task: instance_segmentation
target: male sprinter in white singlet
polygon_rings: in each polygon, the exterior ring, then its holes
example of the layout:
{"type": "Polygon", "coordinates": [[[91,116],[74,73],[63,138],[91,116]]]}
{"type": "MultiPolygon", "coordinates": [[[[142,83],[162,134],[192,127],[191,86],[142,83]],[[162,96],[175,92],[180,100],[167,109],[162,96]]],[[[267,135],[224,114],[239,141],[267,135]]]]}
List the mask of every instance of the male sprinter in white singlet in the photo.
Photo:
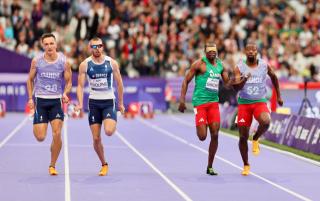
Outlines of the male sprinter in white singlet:
{"type": "Polygon", "coordinates": [[[53,138],[51,146],[51,162],[49,168],[49,175],[57,175],[58,173],[55,168],[55,165],[59,155],[62,146],[61,133],[64,118],[64,114],[62,108],[61,99],[66,103],[70,102],[67,95],[70,91],[72,86],[70,65],[67,63],[66,58],[61,52],[57,52],[57,48],[55,36],[50,33],[44,35],[40,38],[45,52],[40,54],[33,59],[31,64],[29,76],[27,82],[28,98],[28,106],[32,109],[35,107],[33,131],[36,138],[39,142],[43,141],[45,138],[47,133],[48,121],[51,125],[53,138]],[[65,79],[65,85],[64,92],[62,88],[65,79]],[[35,104],[33,98],[33,91],[35,96],[35,104]]]}
{"type": "Polygon", "coordinates": [[[277,101],[280,106],[284,105],[280,92],[278,79],[270,65],[266,61],[257,58],[257,45],[249,41],[245,48],[246,60],[240,60],[234,69],[235,81],[234,88],[239,91],[240,89],[238,101],[238,117],[237,121],[239,129],[240,138],[239,139],[239,149],[244,165],[242,175],[247,176],[250,172],[250,166],[248,160],[248,146],[247,141],[249,137],[249,131],[253,117],[258,121],[259,125],[257,131],[253,136],[252,147],[252,151],[254,155],[258,155],[260,152],[259,143],[259,139],[268,129],[271,120],[270,117],[270,112],[267,106],[266,93],[267,93],[266,82],[267,74],[271,79],[272,83],[275,88],[277,97],[277,101]],[[243,74],[246,78],[240,81],[243,74]]]}
{"type": "Polygon", "coordinates": [[[86,59],[80,64],[78,81],[77,94],[79,104],[77,105],[75,110],[78,111],[83,108],[83,90],[86,77],[89,83],[89,111],[88,118],[93,139],[94,148],[101,162],[102,167],[99,173],[100,176],[105,176],[108,172],[108,164],[105,159],[103,145],[101,141],[101,125],[103,122],[105,134],[110,136],[115,132],[117,120],[117,109],[123,114],[124,112],[123,97],[123,85],[118,63],[113,59],[105,55],[104,54],[103,44],[101,38],[94,38],[90,40],[91,56],[86,59]],[[113,85],[113,79],[114,77],[117,83],[118,100],[118,106],[116,103],[113,85]]]}

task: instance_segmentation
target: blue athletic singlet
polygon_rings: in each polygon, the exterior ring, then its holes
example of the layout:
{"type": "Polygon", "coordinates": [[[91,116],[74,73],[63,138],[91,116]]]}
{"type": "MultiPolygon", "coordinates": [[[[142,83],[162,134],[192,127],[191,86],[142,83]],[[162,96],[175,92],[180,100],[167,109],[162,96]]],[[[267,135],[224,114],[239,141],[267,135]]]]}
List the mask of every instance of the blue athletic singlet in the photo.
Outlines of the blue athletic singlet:
{"type": "Polygon", "coordinates": [[[95,99],[99,100],[104,99],[115,99],[113,84],[113,68],[111,62],[111,58],[105,55],[105,59],[103,63],[98,64],[93,61],[91,57],[90,57],[86,59],[87,65],[86,74],[87,72],[87,78],[89,85],[89,99],[95,99]]]}

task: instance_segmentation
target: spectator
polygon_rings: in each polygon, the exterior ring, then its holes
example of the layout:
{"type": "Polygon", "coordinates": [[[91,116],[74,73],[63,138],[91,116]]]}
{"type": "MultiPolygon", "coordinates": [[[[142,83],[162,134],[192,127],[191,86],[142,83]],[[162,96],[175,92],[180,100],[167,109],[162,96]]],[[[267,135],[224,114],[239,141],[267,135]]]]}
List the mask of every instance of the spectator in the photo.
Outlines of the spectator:
{"type": "Polygon", "coordinates": [[[133,76],[147,75],[169,77],[183,75],[194,60],[202,54],[202,45],[204,40],[209,39],[215,41],[218,47],[219,57],[224,60],[226,67],[232,67],[243,56],[242,51],[245,43],[249,40],[257,43],[261,57],[267,60],[275,68],[277,73],[282,80],[299,81],[306,75],[315,80],[319,79],[320,59],[320,28],[319,8],[314,1],[308,1],[304,4],[297,0],[287,1],[253,1],[241,0],[237,1],[199,0],[181,0],[177,1],[159,0],[146,1],[130,0],[52,0],[48,2],[36,1],[29,13],[22,12],[27,1],[15,0],[0,0],[0,17],[5,19],[0,30],[1,45],[31,55],[38,51],[39,47],[38,39],[45,32],[54,30],[55,34],[59,37],[59,47],[70,57],[73,70],[77,70],[80,58],[87,58],[86,46],[88,39],[98,35],[105,43],[108,53],[118,59],[121,66],[121,71],[124,75],[133,76]],[[33,27],[32,31],[28,29],[29,24],[33,27]],[[21,35],[26,35],[23,41],[21,35]]]}

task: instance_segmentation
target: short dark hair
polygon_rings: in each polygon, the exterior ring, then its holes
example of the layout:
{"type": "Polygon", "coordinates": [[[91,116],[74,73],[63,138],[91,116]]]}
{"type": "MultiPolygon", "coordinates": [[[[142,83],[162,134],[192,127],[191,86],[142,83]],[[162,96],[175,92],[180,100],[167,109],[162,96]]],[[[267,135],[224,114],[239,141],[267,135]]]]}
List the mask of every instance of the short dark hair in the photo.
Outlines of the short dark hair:
{"type": "Polygon", "coordinates": [[[256,42],[255,42],[251,40],[249,40],[246,44],[245,48],[246,47],[251,45],[256,47],[257,47],[257,46],[256,42]]]}
{"type": "Polygon", "coordinates": [[[56,39],[56,38],[54,34],[50,33],[44,33],[41,37],[41,41],[42,43],[45,38],[53,37],[55,41],[56,39]]]}

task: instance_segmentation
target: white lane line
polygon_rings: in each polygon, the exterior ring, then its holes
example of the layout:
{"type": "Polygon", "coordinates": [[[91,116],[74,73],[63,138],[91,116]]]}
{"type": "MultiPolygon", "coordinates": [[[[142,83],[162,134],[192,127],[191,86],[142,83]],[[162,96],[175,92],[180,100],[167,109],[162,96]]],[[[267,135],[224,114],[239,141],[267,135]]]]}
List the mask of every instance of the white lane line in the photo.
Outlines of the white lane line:
{"type": "Polygon", "coordinates": [[[65,201],[71,201],[71,196],[70,177],[69,160],[68,142],[67,124],[68,120],[66,119],[65,119],[63,127],[64,135],[63,135],[64,153],[65,172],[65,201]]]}
{"type": "MultiPolygon", "coordinates": [[[[203,153],[208,154],[208,151],[203,149],[200,147],[191,143],[180,137],[179,137],[172,133],[150,122],[146,122],[146,121],[140,118],[137,120],[143,123],[143,124],[156,130],[163,134],[172,138],[176,140],[200,151],[203,153]]],[[[311,201],[311,199],[304,196],[291,190],[273,182],[261,176],[260,176],[253,172],[250,172],[250,174],[273,186],[290,194],[304,201],[311,201]]],[[[216,158],[240,170],[243,168],[233,163],[232,162],[221,157],[216,155],[216,158]]]]}
{"type": "Polygon", "coordinates": [[[125,144],[137,155],[153,170],[170,186],[185,200],[188,201],[192,201],[192,199],[175,184],[163,173],[151,162],[142,154],[128,141],[124,138],[122,134],[117,131],[116,134],[116,136],[120,138],[121,141],[125,144]]]}
{"type": "Polygon", "coordinates": [[[0,143],[0,148],[2,148],[16,133],[25,125],[29,118],[27,117],[25,117],[20,124],[19,124],[14,128],[15,129],[11,131],[6,138],[3,139],[0,143]]]}
{"type": "MultiPolygon", "coordinates": [[[[278,149],[268,146],[261,144],[260,143],[260,147],[262,147],[269,150],[279,153],[287,155],[291,157],[293,157],[300,160],[310,163],[314,165],[320,166],[320,162],[307,158],[300,156],[290,152],[278,149]]],[[[195,128],[194,127],[194,125],[186,122],[186,121],[176,117],[172,115],[170,117],[174,120],[182,124],[187,126],[195,128]]],[[[219,133],[220,133],[227,137],[238,140],[239,138],[223,131],[219,131],[219,133]]],[[[252,143],[250,140],[249,143],[252,143]]]]}

